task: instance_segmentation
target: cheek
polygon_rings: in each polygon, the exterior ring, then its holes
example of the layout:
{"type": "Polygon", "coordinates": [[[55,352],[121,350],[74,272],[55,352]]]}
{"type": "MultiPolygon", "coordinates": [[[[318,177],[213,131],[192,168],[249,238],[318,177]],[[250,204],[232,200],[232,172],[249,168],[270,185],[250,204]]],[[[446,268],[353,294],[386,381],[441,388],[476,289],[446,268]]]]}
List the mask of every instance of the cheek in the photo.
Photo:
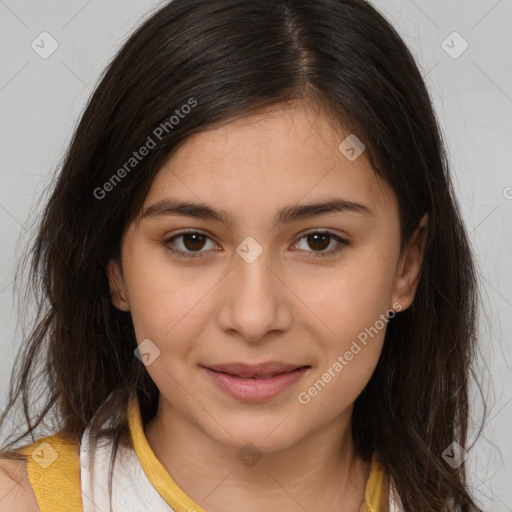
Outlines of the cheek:
{"type": "Polygon", "coordinates": [[[338,266],[323,270],[306,278],[302,275],[296,282],[297,294],[303,298],[311,313],[308,317],[316,324],[321,323],[324,328],[316,333],[329,348],[341,350],[367,328],[372,326],[390,309],[393,289],[395,263],[394,254],[377,258],[370,246],[367,250],[355,252],[348,257],[338,266]]]}
{"type": "Polygon", "coordinates": [[[372,302],[359,298],[344,297],[334,306],[330,304],[330,310],[324,309],[324,314],[330,315],[330,330],[336,334],[320,335],[315,336],[321,357],[309,380],[299,389],[298,402],[308,408],[304,411],[318,422],[328,422],[334,419],[340,412],[350,407],[361,393],[370,379],[379,360],[383,345],[386,329],[394,314],[388,307],[382,306],[385,302],[374,297],[372,302]]]}
{"type": "Polygon", "coordinates": [[[187,270],[171,264],[165,250],[157,251],[153,249],[145,251],[141,249],[132,251],[125,264],[126,288],[133,323],[138,340],[149,338],[153,340],[158,344],[164,344],[172,339],[174,346],[179,346],[182,331],[187,331],[189,338],[194,331],[194,326],[198,326],[198,315],[201,308],[201,300],[209,288],[208,279],[190,279],[191,275],[187,275],[187,270]],[[155,256],[155,252],[160,253],[155,256]]]}
{"type": "MultiPolygon", "coordinates": [[[[318,414],[329,415],[349,406],[363,390],[370,378],[378,362],[383,345],[386,329],[394,314],[391,307],[394,261],[392,257],[376,259],[372,251],[358,253],[357,258],[346,260],[344,265],[328,279],[311,281],[307,291],[308,304],[322,321],[320,326],[317,321],[310,320],[311,335],[315,339],[322,355],[318,367],[305,387],[300,390],[305,393],[302,403],[311,402],[311,410],[318,414]]],[[[305,287],[300,293],[306,293],[305,287]]]]}
{"type": "Polygon", "coordinates": [[[172,262],[164,250],[156,256],[154,247],[145,252],[134,248],[126,260],[126,285],[133,325],[138,343],[148,338],[160,350],[157,362],[148,366],[147,371],[158,385],[173,382],[167,371],[181,380],[186,379],[185,368],[197,363],[201,349],[201,340],[212,321],[215,305],[222,302],[224,295],[220,290],[225,283],[223,278],[225,271],[198,267],[192,265],[188,268],[172,262]]]}

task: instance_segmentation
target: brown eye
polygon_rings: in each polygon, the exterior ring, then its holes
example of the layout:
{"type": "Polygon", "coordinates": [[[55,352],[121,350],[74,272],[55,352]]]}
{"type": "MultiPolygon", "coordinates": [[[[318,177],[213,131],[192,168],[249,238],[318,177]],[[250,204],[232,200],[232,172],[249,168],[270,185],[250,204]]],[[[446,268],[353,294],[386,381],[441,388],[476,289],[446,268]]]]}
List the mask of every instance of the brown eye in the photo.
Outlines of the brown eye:
{"type": "Polygon", "coordinates": [[[179,257],[190,258],[195,258],[200,257],[201,251],[204,247],[207,240],[211,239],[200,232],[195,231],[183,232],[165,240],[164,244],[168,249],[179,257]],[[174,241],[182,238],[181,244],[176,244],[174,241]],[[174,248],[178,245],[178,249],[174,248]]]}
{"type": "Polygon", "coordinates": [[[324,234],[311,234],[306,236],[307,242],[309,246],[315,250],[322,251],[326,249],[329,245],[330,239],[330,235],[324,234]]]}
{"type": "Polygon", "coordinates": [[[194,251],[199,250],[203,248],[206,236],[196,233],[188,233],[180,236],[184,237],[183,238],[183,244],[187,250],[194,251]]]}
{"type": "Polygon", "coordinates": [[[304,250],[307,252],[311,252],[313,257],[321,257],[333,255],[341,251],[346,246],[350,245],[348,241],[330,232],[324,231],[314,231],[303,235],[299,241],[305,240],[306,241],[305,245],[313,251],[304,250]],[[334,249],[326,250],[333,242],[338,242],[334,244],[334,249]]]}

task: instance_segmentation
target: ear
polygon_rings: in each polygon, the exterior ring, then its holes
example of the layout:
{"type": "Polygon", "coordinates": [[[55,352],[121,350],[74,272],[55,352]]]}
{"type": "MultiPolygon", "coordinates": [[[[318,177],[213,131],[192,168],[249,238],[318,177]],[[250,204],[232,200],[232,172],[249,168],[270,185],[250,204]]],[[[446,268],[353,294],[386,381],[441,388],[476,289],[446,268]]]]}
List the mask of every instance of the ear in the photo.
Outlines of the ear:
{"type": "Polygon", "coordinates": [[[117,260],[111,259],[107,266],[107,273],[112,300],[113,305],[118,309],[122,311],[130,311],[129,304],[126,298],[126,294],[123,275],[120,263],[117,260]]]}
{"type": "Polygon", "coordinates": [[[400,312],[406,309],[412,304],[419,281],[421,265],[423,260],[427,235],[428,221],[428,213],[425,213],[421,219],[407,246],[404,250],[400,258],[394,285],[393,294],[393,305],[396,301],[402,306],[400,312]]]}

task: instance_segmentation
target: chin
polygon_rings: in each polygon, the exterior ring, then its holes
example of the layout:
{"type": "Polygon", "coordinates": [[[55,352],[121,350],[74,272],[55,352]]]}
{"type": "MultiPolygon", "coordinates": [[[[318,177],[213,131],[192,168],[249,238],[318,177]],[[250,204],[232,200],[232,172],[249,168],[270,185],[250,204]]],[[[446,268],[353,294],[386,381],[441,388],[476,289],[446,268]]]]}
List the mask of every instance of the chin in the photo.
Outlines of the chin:
{"type": "Polygon", "coordinates": [[[225,428],[216,429],[215,432],[210,434],[213,439],[223,445],[238,452],[241,450],[251,451],[253,448],[256,452],[263,453],[271,453],[286,449],[302,438],[297,427],[297,426],[283,421],[287,414],[283,414],[271,421],[268,417],[258,421],[253,418],[239,419],[235,423],[225,422],[221,425],[225,428]]]}

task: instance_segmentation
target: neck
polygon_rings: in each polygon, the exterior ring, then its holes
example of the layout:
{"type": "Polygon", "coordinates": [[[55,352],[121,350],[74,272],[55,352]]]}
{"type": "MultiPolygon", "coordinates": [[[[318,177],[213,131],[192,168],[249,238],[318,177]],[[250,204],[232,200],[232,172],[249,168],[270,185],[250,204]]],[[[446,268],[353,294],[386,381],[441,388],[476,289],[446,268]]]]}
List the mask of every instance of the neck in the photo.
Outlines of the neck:
{"type": "Polygon", "coordinates": [[[199,505],[210,512],[224,512],[228,510],[243,510],[247,512],[266,510],[278,510],[282,512],[322,510],[326,512],[358,512],[364,500],[365,484],[370,472],[370,465],[356,456],[350,428],[351,410],[338,418],[320,431],[313,433],[290,446],[277,451],[242,455],[241,451],[218,443],[184,418],[161,395],[156,416],[145,425],[144,429],[147,440],[154,453],[179,487],[199,505]]]}

